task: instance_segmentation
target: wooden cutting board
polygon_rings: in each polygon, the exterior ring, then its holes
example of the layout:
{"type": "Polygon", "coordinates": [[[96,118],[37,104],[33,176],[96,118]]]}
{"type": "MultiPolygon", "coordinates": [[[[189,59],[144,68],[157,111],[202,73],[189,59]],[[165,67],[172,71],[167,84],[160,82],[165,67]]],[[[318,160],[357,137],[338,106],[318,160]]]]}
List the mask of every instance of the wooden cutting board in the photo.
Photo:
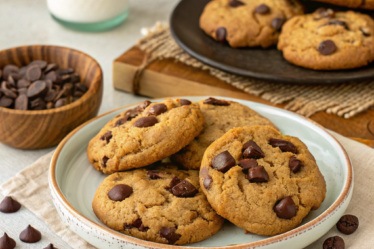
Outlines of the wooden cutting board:
{"type": "MultiPolygon", "coordinates": [[[[140,94],[149,97],[156,98],[182,96],[225,96],[248,100],[282,108],[286,105],[285,104],[275,105],[258,97],[243,92],[209,74],[209,72],[191,67],[171,59],[167,59],[154,62],[145,70],[140,79],[140,94]]],[[[368,145],[374,148],[374,109],[372,108],[352,118],[347,119],[322,112],[317,113],[310,117],[313,120],[325,127],[346,136],[368,145]]],[[[133,47],[115,60],[113,64],[113,84],[116,89],[131,92],[135,73],[138,67],[142,64],[145,55],[138,47],[133,47]]]]}

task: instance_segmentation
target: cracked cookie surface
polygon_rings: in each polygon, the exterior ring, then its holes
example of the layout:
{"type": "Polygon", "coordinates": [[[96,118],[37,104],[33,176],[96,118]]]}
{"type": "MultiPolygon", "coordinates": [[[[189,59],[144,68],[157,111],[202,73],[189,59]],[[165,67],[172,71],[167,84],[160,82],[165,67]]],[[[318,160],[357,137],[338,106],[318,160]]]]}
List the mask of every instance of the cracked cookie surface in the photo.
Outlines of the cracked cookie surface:
{"type": "Polygon", "coordinates": [[[351,11],[343,12],[335,12],[330,9],[325,9],[321,8],[314,13],[302,16],[298,16],[290,20],[283,26],[282,33],[279,38],[278,49],[283,51],[283,55],[285,59],[294,64],[300,66],[317,70],[330,70],[347,69],[361,67],[366,65],[374,60],[374,20],[367,15],[351,11]]]}
{"type": "Polygon", "coordinates": [[[153,103],[146,101],[135,108],[124,112],[116,117],[105,125],[102,129],[89,143],[87,150],[88,158],[92,165],[98,170],[108,174],[119,171],[146,166],[163,159],[180,150],[189,143],[200,133],[203,128],[204,119],[200,111],[198,106],[186,100],[182,100],[178,99],[174,100],[169,99],[159,103],[153,103]]]}
{"type": "Polygon", "coordinates": [[[326,186],[324,178],[320,172],[313,155],[308,151],[307,146],[297,138],[283,135],[271,127],[267,126],[253,126],[249,127],[234,128],[212,144],[205,152],[200,173],[200,184],[210,203],[218,214],[240,227],[252,233],[263,235],[273,235],[283,233],[296,227],[310,211],[318,208],[325,198],[326,186]]]}
{"type": "Polygon", "coordinates": [[[370,9],[374,9],[374,0],[314,0],[316,1],[342,6],[352,8],[370,9]]]}
{"type": "Polygon", "coordinates": [[[220,100],[215,101],[224,101],[223,103],[213,103],[214,101],[210,101],[210,103],[203,103],[213,98],[209,99],[197,102],[204,117],[204,128],[200,135],[195,138],[190,144],[177,153],[171,156],[172,160],[187,169],[200,169],[201,161],[205,151],[209,145],[219,138],[232,128],[245,126],[258,125],[269,125],[277,128],[273,123],[248,107],[232,101],[220,100]],[[225,106],[224,102],[228,102],[225,106]]]}
{"type": "Polygon", "coordinates": [[[223,225],[224,219],[217,214],[210,205],[207,200],[199,185],[199,172],[192,170],[187,171],[181,170],[171,164],[161,164],[151,170],[147,169],[138,169],[126,172],[121,172],[115,173],[107,177],[101,184],[97,190],[92,205],[96,216],[106,225],[115,230],[128,235],[142,239],[156,242],[180,245],[190,243],[201,241],[215,234],[223,225]],[[113,188],[119,185],[128,185],[133,191],[128,192],[124,200],[112,201],[113,196],[118,196],[113,194],[113,188]],[[188,182],[189,188],[194,190],[189,192],[189,197],[182,197],[177,179],[181,182],[184,180],[188,182]],[[175,188],[180,191],[175,192],[175,188]],[[179,194],[181,197],[175,196],[179,194]]]}
{"type": "Polygon", "coordinates": [[[296,0],[213,0],[207,4],[200,18],[200,28],[207,34],[216,40],[222,42],[227,41],[231,47],[255,47],[260,46],[265,48],[273,45],[277,43],[280,31],[284,22],[296,15],[303,14],[303,6],[296,0]]]}

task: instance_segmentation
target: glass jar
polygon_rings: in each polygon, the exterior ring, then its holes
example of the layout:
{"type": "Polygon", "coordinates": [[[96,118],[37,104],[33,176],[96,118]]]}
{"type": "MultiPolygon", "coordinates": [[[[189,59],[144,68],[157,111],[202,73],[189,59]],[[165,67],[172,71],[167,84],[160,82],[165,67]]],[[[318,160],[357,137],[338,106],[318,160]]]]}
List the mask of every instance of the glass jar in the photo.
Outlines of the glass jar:
{"type": "Polygon", "coordinates": [[[129,0],[47,0],[48,8],[52,17],[61,24],[69,28],[81,31],[86,31],[93,32],[107,30],[112,28],[122,23],[127,18],[129,11],[129,0]]]}

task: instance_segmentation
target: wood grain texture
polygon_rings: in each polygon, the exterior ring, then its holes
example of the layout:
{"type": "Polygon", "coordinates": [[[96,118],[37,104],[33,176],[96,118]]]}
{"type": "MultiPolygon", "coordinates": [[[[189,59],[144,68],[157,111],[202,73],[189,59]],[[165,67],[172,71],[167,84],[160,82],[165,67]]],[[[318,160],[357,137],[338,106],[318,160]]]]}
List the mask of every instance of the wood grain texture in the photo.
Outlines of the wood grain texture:
{"type": "Polygon", "coordinates": [[[81,80],[89,89],[80,99],[68,105],[55,109],[35,111],[26,111],[10,109],[0,107],[0,142],[16,148],[25,149],[40,149],[50,147],[59,143],[68,133],[81,124],[97,115],[101,103],[103,87],[103,79],[101,67],[93,58],[81,52],[69,48],[53,46],[33,45],[35,46],[28,46],[18,47],[0,51],[0,69],[9,64],[14,64],[18,66],[26,65],[35,60],[45,60],[51,63],[56,63],[61,68],[73,68],[80,76],[81,80]]]}
{"type": "MultiPolygon", "coordinates": [[[[275,105],[259,97],[245,93],[209,74],[209,72],[191,67],[171,59],[164,59],[166,60],[157,61],[151,64],[144,72],[140,81],[140,94],[143,95],[156,98],[164,97],[196,95],[217,95],[238,98],[257,102],[281,108],[285,106],[284,104],[280,105],[275,105]]],[[[346,119],[323,112],[316,113],[310,118],[325,127],[348,137],[367,140],[365,144],[374,147],[374,109],[370,109],[350,119],[346,119]]],[[[133,47],[115,60],[113,64],[113,84],[115,88],[129,92],[131,92],[133,77],[138,67],[142,62],[145,55],[142,51],[135,47],[133,47]]]]}

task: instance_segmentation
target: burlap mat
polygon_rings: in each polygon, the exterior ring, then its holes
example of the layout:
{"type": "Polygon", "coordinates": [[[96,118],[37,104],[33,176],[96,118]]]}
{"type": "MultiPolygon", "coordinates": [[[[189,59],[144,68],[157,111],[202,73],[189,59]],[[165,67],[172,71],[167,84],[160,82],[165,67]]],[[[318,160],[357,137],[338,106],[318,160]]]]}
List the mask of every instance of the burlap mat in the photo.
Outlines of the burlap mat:
{"type": "Polygon", "coordinates": [[[148,55],[138,70],[134,78],[134,83],[133,92],[138,94],[139,86],[139,80],[144,69],[154,61],[166,58],[173,58],[187,65],[209,71],[212,75],[237,88],[245,92],[258,96],[275,104],[288,103],[284,108],[295,112],[304,116],[309,117],[317,112],[324,111],[330,114],[334,114],[348,119],[374,106],[374,85],[372,81],[358,82],[354,82],[331,86],[307,86],[276,84],[242,77],[227,73],[211,67],[197,60],[180,48],[171,36],[169,28],[163,24],[158,23],[151,29],[143,29],[142,33],[146,36],[138,42],[139,48],[147,53],[148,55]]]}
{"type": "MultiPolygon", "coordinates": [[[[306,248],[308,249],[321,249],[323,242],[327,237],[339,235],[345,240],[346,248],[373,249],[374,241],[372,234],[374,230],[374,223],[373,219],[374,215],[374,194],[372,191],[374,188],[374,150],[364,145],[344,137],[331,131],[332,135],[339,140],[350,156],[354,167],[355,183],[352,201],[349,206],[346,213],[357,215],[361,224],[358,229],[353,235],[343,235],[334,227],[325,235],[320,239],[306,248]]],[[[53,151],[40,159],[18,174],[0,187],[4,196],[10,195],[33,213],[48,225],[53,231],[73,248],[94,248],[69,229],[60,219],[57,212],[54,207],[48,184],[48,171],[53,151]]]]}

